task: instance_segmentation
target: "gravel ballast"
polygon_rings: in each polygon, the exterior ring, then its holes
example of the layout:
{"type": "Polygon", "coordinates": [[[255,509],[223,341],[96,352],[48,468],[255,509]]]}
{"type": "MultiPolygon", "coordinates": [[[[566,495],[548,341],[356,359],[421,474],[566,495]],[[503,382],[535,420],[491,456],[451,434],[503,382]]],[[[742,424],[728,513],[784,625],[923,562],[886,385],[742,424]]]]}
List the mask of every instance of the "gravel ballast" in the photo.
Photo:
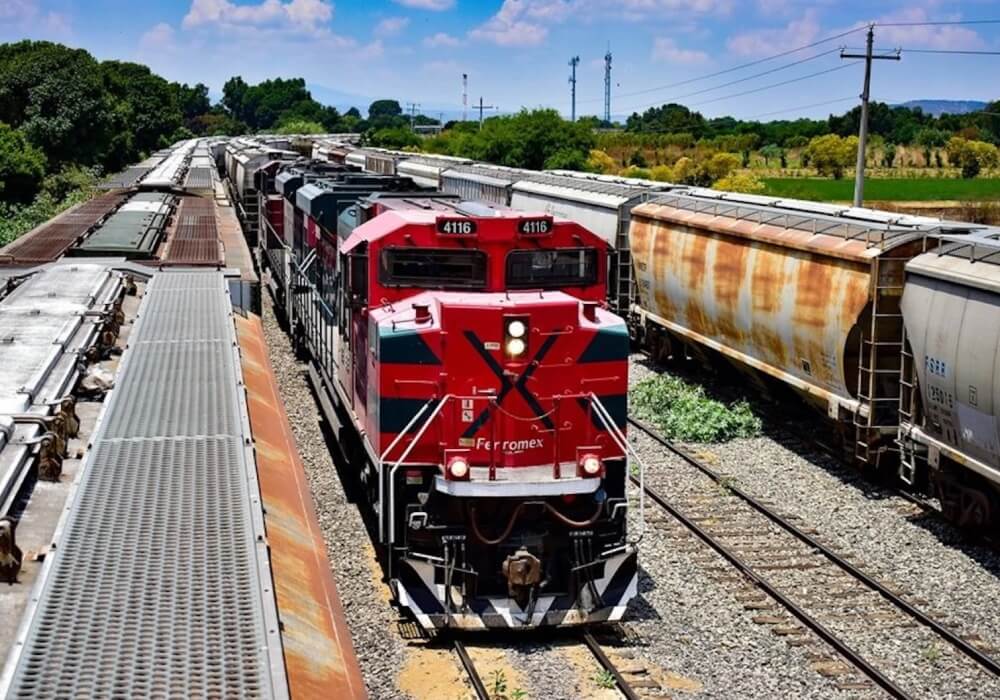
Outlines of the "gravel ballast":
{"type": "Polygon", "coordinates": [[[319,522],[327,544],[327,550],[366,685],[372,699],[402,697],[396,686],[396,677],[406,660],[405,643],[397,632],[397,615],[388,601],[388,591],[379,579],[380,574],[371,543],[357,506],[347,500],[321,427],[318,408],[301,364],[297,362],[287,337],[276,321],[270,299],[265,299],[263,319],[265,334],[271,361],[296,441],[310,484],[319,522]]]}
{"type": "MultiPolygon", "coordinates": [[[[998,560],[994,551],[970,543],[936,515],[927,515],[907,500],[861,478],[857,471],[787,436],[788,430],[775,430],[777,439],[767,436],[708,446],[690,446],[706,456],[715,470],[731,478],[744,490],[775,505],[783,514],[799,516],[799,525],[814,528],[816,537],[893,588],[902,589],[909,601],[965,636],[977,635],[987,642],[987,653],[999,654],[993,646],[1000,642],[1000,583],[997,579],[998,560]]],[[[982,682],[983,673],[963,657],[956,659],[946,643],[928,644],[922,631],[913,635],[913,647],[902,649],[887,643],[867,649],[873,660],[888,659],[892,668],[909,665],[935,680],[934,687],[913,689],[920,697],[996,697],[995,678],[982,682]]],[[[638,382],[653,371],[645,358],[635,356],[631,368],[631,382],[638,382]]],[[[653,442],[633,437],[651,456],[664,451],[653,442]]],[[[688,469],[671,470],[671,481],[686,481],[688,469]]],[[[671,485],[684,493],[684,483],[671,485]]]]}

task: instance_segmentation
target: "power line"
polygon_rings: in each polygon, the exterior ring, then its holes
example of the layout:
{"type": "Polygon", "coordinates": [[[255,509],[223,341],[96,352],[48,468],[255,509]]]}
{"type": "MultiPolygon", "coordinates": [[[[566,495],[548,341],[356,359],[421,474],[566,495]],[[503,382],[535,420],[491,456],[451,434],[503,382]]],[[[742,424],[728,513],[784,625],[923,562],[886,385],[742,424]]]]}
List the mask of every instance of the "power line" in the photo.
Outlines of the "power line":
{"type": "Polygon", "coordinates": [[[824,70],[816,72],[803,76],[776,83],[745,91],[703,101],[692,103],[692,106],[703,105],[756,93],[798,82],[822,75],[845,69],[856,64],[861,63],[861,61],[856,61],[849,63],[840,65],[824,70]]]}
{"type": "Polygon", "coordinates": [[[874,26],[887,27],[924,26],[938,26],[961,25],[994,24],[1000,24],[1000,19],[982,19],[980,20],[965,20],[943,21],[900,22],[876,22],[874,26]]]}
{"type": "Polygon", "coordinates": [[[759,114],[748,117],[745,120],[756,120],[765,117],[795,111],[803,110],[857,99],[856,94],[851,96],[843,97],[816,103],[787,108],[759,114]]]}
{"type": "MultiPolygon", "coordinates": [[[[798,47],[780,52],[766,57],[718,71],[668,84],[627,93],[622,93],[617,97],[630,97],[672,88],[727,74],[764,63],[833,41],[865,29],[867,27],[857,27],[798,47]]],[[[578,102],[591,102],[600,98],[589,98],[578,102]]]]}
{"type": "Polygon", "coordinates": [[[901,49],[904,53],[942,54],[978,55],[1000,55],[1000,51],[963,50],[945,50],[923,49],[908,49],[905,48],[901,49]]]}
{"type": "Polygon", "coordinates": [[[693,92],[675,96],[663,99],[668,102],[683,99],[726,87],[728,87],[781,71],[840,51],[839,48],[823,52],[765,71],[724,83],[693,92]]]}

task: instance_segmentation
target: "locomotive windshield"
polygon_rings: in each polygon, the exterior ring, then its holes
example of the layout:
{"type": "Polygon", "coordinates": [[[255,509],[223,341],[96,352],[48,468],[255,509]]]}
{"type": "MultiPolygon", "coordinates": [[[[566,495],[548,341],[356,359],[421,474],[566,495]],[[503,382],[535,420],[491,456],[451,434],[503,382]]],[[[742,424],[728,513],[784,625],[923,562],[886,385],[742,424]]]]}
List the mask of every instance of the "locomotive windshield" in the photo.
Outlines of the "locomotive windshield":
{"type": "Polygon", "coordinates": [[[552,250],[517,250],[509,253],[506,264],[506,280],[508,288],[532,288],[577,287],[587,286],[596,283],[598,272],[598,261],[597,250],[592,248],[575,248],[552,250]]]}
{"type": "Polygon", "coordinates": [[[487,255],[483,252],[476,250],[410,248],[387,248],[382,253],[380,260],[380,282],[386,286],[424,287],[437,288],[481,288],[486,286],[487,255]]]}

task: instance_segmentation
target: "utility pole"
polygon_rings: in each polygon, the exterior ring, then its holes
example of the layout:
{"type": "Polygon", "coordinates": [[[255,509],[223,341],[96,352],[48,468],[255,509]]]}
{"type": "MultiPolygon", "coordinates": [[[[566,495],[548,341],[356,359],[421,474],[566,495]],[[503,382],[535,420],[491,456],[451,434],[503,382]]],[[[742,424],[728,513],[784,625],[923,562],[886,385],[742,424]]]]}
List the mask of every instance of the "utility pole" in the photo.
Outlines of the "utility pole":
{"type": "Polygon", "coordinates": [[[859,134],[859,141],[856,165],[856,171],[853,203],[855,207],[863,207],[864,191],[864,182],[866,162],[866,149],[868,132],[870,88],[872,60],[900,60],[900,53],[898,49],[895,54],[873,56],[874,31],[874,23],[868,26],[865,54],[849,54],[842,50],[840,55],[842,59],[865,59],[865,69],[863,91],[861,95],[861,110],[859,134]]]}
{"type": "Polygon", "coordinates": [[[604,101],[604,117],[605,125],[611,125],[611,77],[612,55],[609,47],[604,57],[605,69],[604,88],[605,86],[604,101]]]}
{"type": "Polygon", "coordinates": [[[415,119],[416,109],[419,108],[419,104],[415,103],[408,103],[408,107],[410,112],[411,131],[415,131],[415,119]]]}
{"type": "Polygon", "coordinates": [[[482,130],[483,118],[484,110],[489,109],[496,109],[496,107],[489,105],[484,105],[483,99],[481,96],[479,99],[478,112],[479,110],[479,129],[482,130]]]}
{"type": "Polygon", "coordinates": [[[467,121],[468,92],[467,88],[468,86],[468,75],[465,73],[462,74],[463,88],[462,98],[463,110],[462,120],[463,122],[467,121]]]}
{"type": "Polygon", "coordinates": [[[569,79],[569,82],[571,86],[571,121],[576,121],[576,85],[577,81],[576,74],[577,65],[579,64],[580,60],[579,56],[575,56],[569,60],[569,65],[571,68],[571,75],[569,79]]]}

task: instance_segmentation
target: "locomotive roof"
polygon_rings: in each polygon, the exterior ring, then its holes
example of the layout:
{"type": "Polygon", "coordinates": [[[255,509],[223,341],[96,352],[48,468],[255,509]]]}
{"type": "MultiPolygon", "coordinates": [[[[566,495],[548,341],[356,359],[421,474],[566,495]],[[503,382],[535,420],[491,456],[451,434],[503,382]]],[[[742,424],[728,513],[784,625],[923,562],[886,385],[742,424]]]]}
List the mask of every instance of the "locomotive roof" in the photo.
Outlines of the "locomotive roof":
{"type": "MultiPolygon", "coordinates": [[[[442,209],[402,209],[389,211],[357,227],[344,242],[341,248],[342,252],[348,252],[360,244],[375,241],[391,234],[405,223],[424,225],[434,224],[442,214],[442,209]]],[[[550,216],[543,212],[523,212],[482,202],[460,202],[452,207],[455,216],[466,217],[481,220],[493,218],[514,220],[537,217],[544,218],[550,216]]],[[[556,218],[554,223],[573,223],[563,219],[556,218]]],[[[604,241],[593,233],[595,243],[604,241]]]]}

